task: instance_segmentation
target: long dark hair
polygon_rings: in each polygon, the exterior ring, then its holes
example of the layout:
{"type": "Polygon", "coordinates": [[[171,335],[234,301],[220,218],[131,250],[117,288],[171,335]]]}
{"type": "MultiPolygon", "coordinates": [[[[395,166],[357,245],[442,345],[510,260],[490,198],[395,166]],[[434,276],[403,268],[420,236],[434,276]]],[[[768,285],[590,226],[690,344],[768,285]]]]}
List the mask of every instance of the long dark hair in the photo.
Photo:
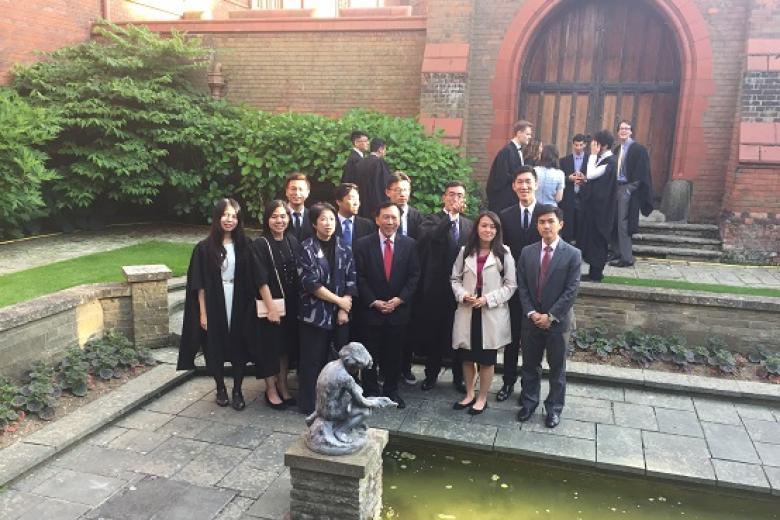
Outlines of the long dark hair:
{"type": "Polygon", "coordinates": [[[548,144],[543,146],[541,156],[539,160],[537,165],[542,167],[553,168],[559,168],[559,154],[557,148],[553,144],[548,144]]]}
{"type": "Polygon", "coordinates": [[[243,228],[243,220],[240,206],[237,201],[231,198],[222,198],[217,201],[212,212],[212,220],[208,240],[208,253],[209,257],[217,266],[221,266],[227,254],[226,250],[223,244],[224,232],[220,224],[220,219],[229,205],[236,211],[237,217],[237,224],[231,233],[232,240],[237,254],[244,249],[246,243],[246,239],[243,228]]]}
{"type": "Polygon", "coordinates": [[[465,246],[464,255],[464,259],[476,252],[478,254],[480,247],[480,241],[478,231],[480,221],[484,218],[489,218],[495,226],[496,230],[496,234],[490,245],[490,250],[495,257],[503,261],[505,250],[503,240],[501,221],[497,214],[492,211],[486,210],[481,212],[475,220],[473,227],[465,246]]]}
{"type": "Polygon", "coordinates": [[[264,210],[262,223],[264,232],[264,234],[269,236],[272,234],[268,223],[272,215],[277,208],[283,207],[288,216],[288,225],[284,232],[286,234],[290,228],[291,216],[289,208],[283,200],[278,199],[274,199],[267,204],[264,210]]]}

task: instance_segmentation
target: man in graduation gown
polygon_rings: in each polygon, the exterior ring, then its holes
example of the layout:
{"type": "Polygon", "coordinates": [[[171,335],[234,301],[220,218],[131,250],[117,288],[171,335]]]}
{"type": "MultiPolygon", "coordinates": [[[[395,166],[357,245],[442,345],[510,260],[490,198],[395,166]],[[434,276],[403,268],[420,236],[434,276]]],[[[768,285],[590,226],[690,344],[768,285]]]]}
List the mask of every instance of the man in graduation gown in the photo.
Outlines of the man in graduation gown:
{"type": "Polygon", "coordinates": [[[652,212],[652,185],[650,173],[650,161],[648,152],[646,148],[632,139],[632,123],[623,119],[619,124],[618,131],[619,146],[613,152],[617,157],[617,187],[615,202],[617,212],[612,235],[611,248],[615,257],[609,265],[617,267],[628,267],[634,265],[634,259],[632,251],[632,235],[638,231],[639,215],[640,210],[646,216],[652,212]]]}
{"type": "Polygon", "coordinates": [[[513,124],[513,138],[499,152],[494,159],[490,169],[486,190],[488,201],[488,208],[498,214],[504,209],[517,203],[517,198],[512,189],[512,183],[514,179],[514,174],[520,166],[525,165],[522,153],[522,149],[530,140],[533,136],[533,126],[529,121],[521,120],[513,124]]]}
{"type": "Polygon", "coordinates": [[[387,150],[385,140],[378,138],[373,138],[370,142],[370,155],[359,162],[356,167],[356,183],[359,189],[361,204],[359,215],[365,218],[372,219],[380,205],[388,200],[385,190],[391,175],[390,169],[384,159],[387,150]]]}
{"type": "Polygon", "coordinates": [[[369,148],[369,139],[367,134],[359,129],[351,133],[350,137],[353,147],[347,160],[343,168],[341,183],[356,183],[356,179],[357,175],[356,170],[357,165],[364,157],[369,148]]]}

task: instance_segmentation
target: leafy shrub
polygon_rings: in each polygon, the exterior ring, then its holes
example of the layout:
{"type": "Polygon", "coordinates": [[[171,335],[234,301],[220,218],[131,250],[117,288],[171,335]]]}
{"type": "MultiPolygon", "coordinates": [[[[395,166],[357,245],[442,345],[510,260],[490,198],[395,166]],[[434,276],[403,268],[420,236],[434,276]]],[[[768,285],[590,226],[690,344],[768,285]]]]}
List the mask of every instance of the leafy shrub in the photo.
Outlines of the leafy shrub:
{"type": "Polygon", "coordinates": [[[56,403],[61,394],[61,390],[54,380],[54,368],[43,362],[33,362],[27,377],[27,383],[21,387],[19,393],[11,402],[12,406],[37,415],[41,420],[50,420],[54,418],[56,403]]]}
{"type": "Polygon", "coordinates": [[[776,376],[780,376],[780,354],[769,354],[763,362],[763,366],[765,370],[769,375],[776,376]]]}
{"type": "Polygon", "coordinates": [[[83,350],[77,346],[69,349],[64,359],[58,365],[57,369],[56,380],[62,390],[68,390],[75,396],[82,397],[86,395],[88,390],[89,372],[89,363],[83,350]]]}
{"type": "Polygon", "coordinates": [[[599,327],[592,328],[576,329],[572,334],[573,341],[576,347],[582,350],[590,350],[598,339],[606,337],[606,329],[599,327]]]}
{"type": "Polygon", "coordinates": [[[34,108],[8,89],[0,89],[0,238],[19,236],[23,225],[31,220],[46,215],[46,210],[41,190],[42,183],[56,179],[56,174],[45,166],[47,155],[40,149],[44,144],[56,136],[58,130],[56,117],[53,112],[43,108],[34,108]]]}
{"type": "Polygon", "coordinates": [[[12,404],[13,399],[19,393],[19,388],[4,378],[0,376],[0,433],[12,423],[20,419],[20,415],[14,408],[12,404]]]}
{"type": "Polygon", "coordinates": [[[711,355],[708,359],[708,364],[719,368],[722,373],[731,374],[736,371],[736,360],[731,351],[721,348],[712,351],[711,355]]]}
{"type": "Polygon", "coordinates": [[[122,377],[127,369],[143,365],[152,365],[156,363],[149,349],[137,349],[123,334],[113,331],[107,331],[103,337],[91,340],[84,347],[84,360],[88,364],[90,373],[104,380],[122,377]]]}
{"type": "Polygon", "coordinates": [[[693,363],[695,360],[695,353],[688,347],[684,338],[677,336],[671,336],[669,340],[668,348],[670,356],[669,360],[677,365],[681,368],[686,368],[689,363],[693,363]]]}
{"type": "Polygon", "coordinates": [[[646,367],[652,362],[658,359],[663,359],[667,354],[666,338],[650,334],[645,334],[637,329],[623,333],[623,336],[618,340],[618,344],[627,357],[641,366],[646,367]]]}

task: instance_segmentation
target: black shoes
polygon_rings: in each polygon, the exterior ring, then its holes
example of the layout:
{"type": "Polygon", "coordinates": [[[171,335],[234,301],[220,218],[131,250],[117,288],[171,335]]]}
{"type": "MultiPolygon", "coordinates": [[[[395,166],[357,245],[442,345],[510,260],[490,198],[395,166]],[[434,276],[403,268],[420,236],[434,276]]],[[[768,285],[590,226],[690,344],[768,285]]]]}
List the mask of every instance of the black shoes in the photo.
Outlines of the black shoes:
{"type": "Polygon", "coordinates": [[[546,415],[545,422],[545,426],[548,428],[555,428],[560,422],[560,414],[553,412],[548,411],[546,415]]]}
{"type": "Polygon", "coordinates": [[[617,259],[609,262],[609,266],[621,268],[630,267],[634,265],[634,262],[628,262],[621,259],[617,259]]]}
{"type": "Polygon", "coordinates": [[[395,391],[387,393],[387,397],[397,404],[397,408],[399,409],[403,409],[406,407],[405,402],[396,391],[395,391]]]}
{"type": "Polygon", "coordinates": [[[514,385],[504,384],[498,392],[496,396],[496,401],[501,402],[507,400],[512,394],[514,390],[514,385]]]}
{"type": "Polygon", "coordinates": [[[523,406],[518,413],[517,418],[518,422],[525,422],[529,420],[533,415],[535,409],[530,409],[523,406]]]}
{"type": "Polygon", "coordinates": [[[406,369],[408,370],[403,371],[402,376],[403,381],[407,384],[410,385],[414,385],[417,381],[416,376],[412,373],[411,369],[406,369]]]}
{"type": "Polygon", "coordinates": [[[216,404],[221,407],[225,407],[229,405],[230,401],[228,397],[226,387],[217,388],[216,393],[216,404]]]}
{"type": "Polygon", "coordinates": [[[452,405],[453,410],[464,410],[462,409],[470,408],[476,401],[476,397],[470,401],[470,402],[463,404],[458,401],[457,401],[452,405]]]}
{"type": "Polygon", "coordinates": [[[288,407],[293,407],[297,405],[297,401],[295,397],[291,397],[287,399],[282,398],[283,402],[284,405],[288,407]]]}
{"type": "Polygon", "coordinates": [[[478,409],[474,408],[473,403],[472,405],[469,409],[467,413],[473,416],[481,414],[488,408],[488,404],[486,401],[485,404],[483,408],[482,409],[478,409]]]}
{"type": "Polygon", "coordinates": [[[246,406],[244,398],[242,394],[241,390],[234,389],[232,393],[232,406],[234,410],[239,411],[243,410],[246,406]]]}
{"type": "Polygon", "coordinates": [[[268,397],[267,393],[264,393],[264,398],[267,405],[276,410],[285,410],[287,407],[286,403],[283,401],[279,403],[272,403],[268,397]]]}
{"type": "Polygon", "coordinates": [[[430,377],[426,377],[423,381],[421,386],[421,390],[426,391],[431,390],[436,385],[437,379],[435,378],[430,377]]]}

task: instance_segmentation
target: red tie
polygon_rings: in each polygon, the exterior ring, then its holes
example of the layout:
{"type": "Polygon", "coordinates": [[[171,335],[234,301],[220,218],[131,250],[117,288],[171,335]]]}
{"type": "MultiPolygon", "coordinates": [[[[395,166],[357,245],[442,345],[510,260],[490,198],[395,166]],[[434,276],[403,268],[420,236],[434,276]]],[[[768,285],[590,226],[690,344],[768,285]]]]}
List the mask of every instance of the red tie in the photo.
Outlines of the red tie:
{"type": "Polygon", "coordinates": [[[537,287],[537,299],[541,302],[541,297],[544,284],[546,281],[547,272],[552,258],[552,253],[553,249],[549,246],[545,246],[539,276],[537,287]]]}
{"type": "Polygon", "coordinates": [[[386,278],[389,282],[391,275],[391,270],[393,255],[392,243],[390,239],[385,239],[384,256],[384,267],[386,278]]]}

